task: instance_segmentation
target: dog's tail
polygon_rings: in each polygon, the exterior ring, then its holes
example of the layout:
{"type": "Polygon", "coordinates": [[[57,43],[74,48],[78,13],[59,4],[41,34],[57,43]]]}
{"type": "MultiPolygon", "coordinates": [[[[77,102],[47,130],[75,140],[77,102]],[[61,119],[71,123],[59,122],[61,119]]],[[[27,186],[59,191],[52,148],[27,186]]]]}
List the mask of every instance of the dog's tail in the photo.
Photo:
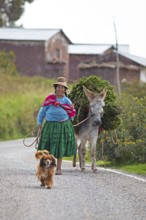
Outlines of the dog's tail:
{"type": "Polygon", "coordinates": [[[41,159],[44,155],[48,155],[49,153],[49,151],[45,150],[38,150],[35,154],[35,158],[37,159],[41,159]]]}

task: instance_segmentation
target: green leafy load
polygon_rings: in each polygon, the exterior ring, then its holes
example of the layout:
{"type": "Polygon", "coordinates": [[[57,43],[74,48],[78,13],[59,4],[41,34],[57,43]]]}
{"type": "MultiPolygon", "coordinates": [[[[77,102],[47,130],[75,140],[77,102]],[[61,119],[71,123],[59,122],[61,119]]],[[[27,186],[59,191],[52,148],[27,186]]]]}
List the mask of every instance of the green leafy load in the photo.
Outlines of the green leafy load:
{"type": "Polygon", "coordinates": [[[100,93],[104,88],[107,90],[107,94],[105,99],[104,114],[102,118],[102,129],[107,130],[112,130],[117,128],[117,127],[120,123],[120,119],[119,114],[120,116],[120,110],[117,104],[116,103],[117,97],[114,91],[113,87],[108,81],[104,80],[100,77],[94,76],[96,75],[90,75],[92,76],[82,78],[76,83],[74,84],[72,89],[69,95],[68,95],[74,104],[77,114],[72,124],[76,124],[80,122],[85,119],[88,115],[89,109],[89,102],[83,90],[83,85],[88,89],[95,92],[100,93]]]}

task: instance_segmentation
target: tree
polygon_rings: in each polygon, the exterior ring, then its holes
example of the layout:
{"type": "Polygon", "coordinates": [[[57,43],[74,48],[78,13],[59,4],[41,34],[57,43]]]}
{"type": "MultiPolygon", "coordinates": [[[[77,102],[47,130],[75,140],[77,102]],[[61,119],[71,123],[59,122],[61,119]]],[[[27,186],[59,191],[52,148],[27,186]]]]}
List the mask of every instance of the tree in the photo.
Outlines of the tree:
{"type": "Polygon", "coordinates": [[[24,11],[25,2],[31,3],[35,0],[0,0],[0,26],[3,27],[10,27],[15,26],[15,21],[16,21],[20,18],[24,11]]]}

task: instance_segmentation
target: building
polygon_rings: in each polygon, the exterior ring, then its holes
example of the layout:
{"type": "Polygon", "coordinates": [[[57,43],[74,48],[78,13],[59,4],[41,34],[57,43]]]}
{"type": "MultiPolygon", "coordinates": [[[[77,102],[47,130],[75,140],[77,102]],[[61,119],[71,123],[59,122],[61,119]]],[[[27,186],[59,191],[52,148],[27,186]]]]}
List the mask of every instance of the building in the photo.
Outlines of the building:
{"type": "Polygon", "coordinates": [[[14,51],[16,58],[16,64],[18,71],[25,75],[34,76],[56,77],[60,75],[63,75],[69,78],[69,61],[68,46],[71,42],[61,29],[34,29],[12,28],[0,28],[0,51],[14,51]]]}
{"type": "Polygon", "coordinates": [[[124,81],[130,82],[137,81],[146,82],[146,59],[132,55],[126,52],[119,50],[117,53],[116,49],[112,46],[112,47],[108,49],[99,55],[94,58],[81,63],[78,66],[78,77],[80,78],[84,76],[95,75],[97,75],[110,82],[112,85],[117,86],[117,55],[118,54],[119,64],[119,70],[120,82],[126,82],[124,81]]]}
{"type": "MultiPolygon", "coordinates": [[[[69,45],[69,56],[70,62],[69,60],[70,65],[69,72],[70,79],[74,80],[78,80],[81,76],[81,71],[79,68],[80,64],[85,62],[86,64],[86,61],[89,62],[93,60],[99,59],[97,58],[103,53],[110,48],[111,48],[111,44],[71,44],[73,45],[69,45]]],[[[119,47],[120,51],[129,53],[129,46],[127,45],[119,45],[119,47]]]]}
{"type": "MultiPolygon", "coordinates": [[[[116,85],[116,50],[112,45],[108,44],[73,44],[69,38],[65,34],[62,29],[34,29],[12,28],[0,28],[0,51],[14,51],[16,58],[16,64],[18,71],[25,75],[34,76],[42,76],[51,78],[55,78],[62,75],[66,77],[71,81],[79,80],[79,78],[93,74],[99,76],[100,76],[109,81],[114,85],[116,85]]],[[[139,80],[145,82],[146,82],[146,59],[134,56],[129,53],[129,45],[119,45],[118,53],[120,62],[120,81],[126,80],[129,81],[139,80]]]]}

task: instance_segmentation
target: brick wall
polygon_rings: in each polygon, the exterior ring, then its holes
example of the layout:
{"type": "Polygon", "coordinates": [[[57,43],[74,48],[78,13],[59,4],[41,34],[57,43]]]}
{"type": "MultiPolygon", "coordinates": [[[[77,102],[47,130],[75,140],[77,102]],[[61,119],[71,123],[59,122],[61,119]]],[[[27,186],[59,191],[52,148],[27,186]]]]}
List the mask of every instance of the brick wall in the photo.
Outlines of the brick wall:
{"type": "Polygon", "coordinates": [[[84,55],[74,54],[70,54],[69,59],[69,76],[70,80],[78,80],[80,77],[80,70],[78,69],[78,65],[83,62],[87,60],[92,59],[97,56],[93,55],[84,55]]]}
{"type": "Polygon", "coordinates": [[[22,74],[32,76],[43,76],[48,77],[55,78],[59,76],[65,76],[69,79],[69,63],[68,46],[68,42],[62,34],[57,34],[47,42],[43,41],[37,42],[39,41],[0,41],[0,51],[4,51],[7,52],[12,51],[15,53],[16,57],[16,64],[18,71],[22,74]],[[56,50],[60,50],[61,58],[57,61],[56,54],[56,50]],[[47,53],[51,54],[52,59],[49,63],[47,60],[47,53]]]}
{"type": "Polygon", "coordinates": [[[2,50],[6,52],[12,51],[15,53],[16,57],[16,64],[18,71],[25,75],[29,75],[31,76],[36,75],[40,75],[44,73],[44,68],[43,68],[45,63],[44,62],[44,43],[42,42],[35,42],[13,41],[0,41],[0,51],[2,50]]]}
{"type": "MultiPolygon", "coordinates": [[[[68,54],[68,43],[66,39],[61,33],[57,34],[47,41],[42,41],[38,42],[32,41],[0,41],[0,51],[3,50],[7,52],[10,51],[14,51],[16,58],[16,63],[18,71],[25,75],[35,76],[38,75],[47,77],[51,78],[55,78],[59,76],[63,76],[67,77],[71,81],[75,81],[82,77],[88,76],[92,74],[95,75],[100,76],[104,79],[109,81],[111,84],[116,85],[116,68],[109,68],[105,67],[99,68],[79,69],[79,64],[86,62],[90,63],[90,60],[96,59],[96,63],[116,62],[116,56],[113,52],[105,54],[99,56],[95,55],[86,55],[72,54],[68,54]],[[57,55],[56,50],[60,51],[60,56],[58,59],[57,55]]],[[[120,56],[120,61],[126,65],[136,65],[139,69],[135,70],[123,68],[120,68],[120,80],[125,79],[128,81],[140,80],[140,66],[134,62],[122,56],[120,56]]]]}
{"type": "MultiPolygon", "coordinates": [[[[105,67],[107,66],[99,67],[95,66],[88,68],[79,68],[78,72],[78,76],[79,78],[91,75],[96,75],[101,77],[105,80],[109,81],[113,86],[117,87],[117,80],[116,73],[117,75],[116,64],[116,54],[112,52],[113,53],[104,54],[97,57],[96,58],[96,63],[98,64],[109,63],[113,63],[113,68],[111,67],[105,67]]],[[[122,56],[119,56],[119,59],[120,63],[124,64],[125,67],[120,67],[119,71],[120,77],[120,82],[124,79],[125,79],[129,82],[140,80],[140,65],[139,65],[133,61],[130,60],[122,56]],[[132,67],[133,65],[133,69],[132,67]]],[[[86,63],[90,63],[91,62],[86,61],[86,63]]]]}
{"type": "MultiPolygon", "coordinates": [[[[101,77],[105,80],[109,81],[112,85],[116,87],[117,86],[116,69],[117,68],[92,68],[88,69],[80,69],[79,74],[79,78],[92,75],[100,76],[101,77]]],[[[139,71],[135,70],[129,70],[122,68],[121,68],[119,72],[120,74],[120,81],[121,83],[122,79],[126,79],[129,82],[140,80],[140,75],[139,71]]]]}

